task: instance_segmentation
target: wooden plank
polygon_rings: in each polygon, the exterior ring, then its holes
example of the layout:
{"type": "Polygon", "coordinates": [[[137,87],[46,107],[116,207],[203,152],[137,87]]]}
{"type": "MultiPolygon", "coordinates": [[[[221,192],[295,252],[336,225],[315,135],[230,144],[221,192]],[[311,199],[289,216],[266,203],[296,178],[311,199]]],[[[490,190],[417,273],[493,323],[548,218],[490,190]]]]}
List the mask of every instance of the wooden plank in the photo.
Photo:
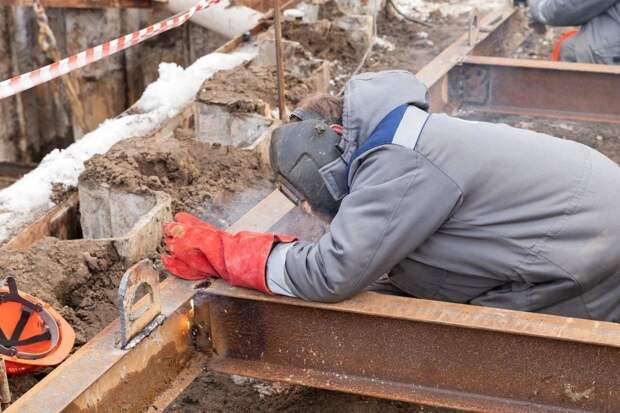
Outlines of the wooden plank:
{"type": "MultiPolygon", "coordinates": [[[[0,100],[0,133],[0,160],[9,161],[16,161],[19,157],[19,147],[18,143],[21,138],[17,108],[18,102],[16,97],[9,98],[0,100]]],[[[10,8],[0,8],[0,78],[5,79],[10,78],[13,74],[12,47],[12,26],[13,18],[10,8]]]]}
{"type": "Polygon", "coordinates": [[[35,243],[47,236],[55,236],[61,238],[65,238],[61,235],[71,233],[71,228],[78,225],[77,220],[79,208],[79,197],[77,193],[73,193],[70,197],[41,217],[22,231],[3,246],[0,250],[15,251],[23,251],[28,249],[35,243]]]}

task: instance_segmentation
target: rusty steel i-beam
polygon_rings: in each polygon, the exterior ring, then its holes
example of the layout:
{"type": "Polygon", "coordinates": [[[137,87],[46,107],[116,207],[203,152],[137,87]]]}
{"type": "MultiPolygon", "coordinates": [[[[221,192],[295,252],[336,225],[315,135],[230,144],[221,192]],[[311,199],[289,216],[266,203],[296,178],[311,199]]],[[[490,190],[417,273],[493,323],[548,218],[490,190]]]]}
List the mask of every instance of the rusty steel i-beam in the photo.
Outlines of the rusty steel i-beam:
{"type": "Polygon", "coordinates": [[[203,293],[208,303],[213,355],[207,366],[215,371],[416,403],[481,412],[521,412],[525,411],[568,412],[586,411],[617,412],[620,408],[618,381],[620,366],[620,325],[544,315],[365,293],[340,304],[320,304],[291,299],[270,297],[217,282],[203,293]]]}

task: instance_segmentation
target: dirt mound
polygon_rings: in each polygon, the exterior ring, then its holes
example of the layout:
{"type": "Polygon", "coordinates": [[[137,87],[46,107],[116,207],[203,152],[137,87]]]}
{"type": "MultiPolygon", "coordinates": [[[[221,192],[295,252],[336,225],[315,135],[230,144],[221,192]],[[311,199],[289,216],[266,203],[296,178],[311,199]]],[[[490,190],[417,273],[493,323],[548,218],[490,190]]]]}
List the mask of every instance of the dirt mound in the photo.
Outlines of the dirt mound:
{"type": "Polygon", "coordinates": [[[0,267],[3,276],[14,276],[20,289],[45,301],[58,310],[76,330],[76,342],[78,346],[83,344],[116,317],[116,288],[124,270],[118,254],[110,243],[84,240],[59,240],[55,238],[45,238],[27,251],[13,252],[3,252],[0,256],[0,267]]]}
{"type": "MultiPolygon", "coordinates": [[[[110,243],[82,240],[73,240],[65,241],[54,238],[45,238],[27,251],[19,252],[9,252],[3,251],[0,255],[0,275],[5,276],[13,276],[17,280],[18,288],[47,302],[61,314],[75,330],[76,336],[75,350],[92,338],[105,326],[117,317],[117,288],[121,277],[125,269],[117,253],[110,243]]],[[[26,391],[48,372],[46,370],[34,376],[11,378],[10,383],[13,397],[17,398],[26,391]]]]}
{"type": "Polygon", "coordinates": [[[173,212],[184,211],[199,211],[208,204],[218,204],[227,195],[239,193],[256,184],[272,188],[269,175],[255,152],[214,144],[204,143],[178,134],[173,137],[141,138],[129,139],[116,144],[106,154],[96,156],[87,162],[85,170],[79,180],[111,185],[129,192],[139,193],[149,189],[168,193],[173,199],[173,212]]]}
{"type": "MultiPolygon", "coordinates": [[[[257,107],[256,100],[259,99],[269,105],[272,109],[278,107],[277,98],[277,76],[275,67],[248,64],[230,70],[220,71],[204,83],[198,95],[198,99],[206,102],[225,105],[231,107],[237,112],[263,112],[262,107],[257,107]]],[[[307,96],[313,91],[310,85],[306,84],[304,79],[286,70],[285,75],[286,98],[288,106],[293,107],[302,99],[307,96]]]]}
{"type": "Polygon", "coordinates": [[[359,61],[363,53],[358,50],[356,46],[348,36],[347,31],[326,20],[321,20],[314,23],[306,23],[291,21],[284,21],[282,24],[282,33],[284,38],[290,40],[298,42],[314,56],[325,60],[334,61],[339,61],[345,64],[354,64],[359,61]]]}

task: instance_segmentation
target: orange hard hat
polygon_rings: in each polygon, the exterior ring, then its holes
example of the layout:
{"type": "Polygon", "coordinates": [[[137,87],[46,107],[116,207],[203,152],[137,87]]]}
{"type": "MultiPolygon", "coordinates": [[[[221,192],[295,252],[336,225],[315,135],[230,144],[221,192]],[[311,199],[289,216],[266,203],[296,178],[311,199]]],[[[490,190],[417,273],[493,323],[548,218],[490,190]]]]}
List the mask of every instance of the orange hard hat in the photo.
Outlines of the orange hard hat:
{"type": "Polygon", "coordinates": [[[48,304],[28,294],[18,291],[14,278],[8,277],[6,281],[7,287],[0,288],[0,356],[6,361],[7,375],[18,375],[32,372],[47,367],[59,364],[69,355],[75,340],[75,333],[71,326],[48,304]]]}

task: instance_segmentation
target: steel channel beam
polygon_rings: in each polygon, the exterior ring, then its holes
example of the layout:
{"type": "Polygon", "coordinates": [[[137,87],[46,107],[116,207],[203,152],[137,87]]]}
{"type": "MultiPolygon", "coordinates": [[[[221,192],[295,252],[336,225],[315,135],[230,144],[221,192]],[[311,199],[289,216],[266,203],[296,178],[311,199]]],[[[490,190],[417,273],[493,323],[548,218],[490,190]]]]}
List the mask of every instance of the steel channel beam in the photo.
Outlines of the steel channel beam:
{"type": "Polygon", "coordinates": [[[449,101],[456,106],[465,105],[479,111],[531,116],[549,117],[573,120],[615,123],[620,123],[620,66],[611,66],[489,57],[471,56],[466,58],[462,64],[453,68],[449,74],[449,101]]]}
{"type": "Polygon", "coordinates": [[[470,54],[479,48],[483,50],[491,49],[496,41],[495,30],[501,29],[508,37],[518,30],[518,25],[510,23],[521,18],[518,10],[511,7],[505,7],[490,13],[482,19],[480,26],[485,30],[480,32],[474,44],[470,44],[468,34],[465,33],[416,74],[417,78],[429,88],[430,107],[433,112],[449,111],[448,80],[448,74],[455,66],[459,64],[470,54]]]}
{"type": "Polygon", "coordinates": [[[365,293],[340,304],[320,304],[266,296],[217,282],[207,290],[214,355],[209,362],[209,368],[221,372],[423,404],[483,412],[570,412],[583,411],[616,412],[620,410],[620,393],[617,388],[620,368],[620,325],[560,317],[365,293]]]}

